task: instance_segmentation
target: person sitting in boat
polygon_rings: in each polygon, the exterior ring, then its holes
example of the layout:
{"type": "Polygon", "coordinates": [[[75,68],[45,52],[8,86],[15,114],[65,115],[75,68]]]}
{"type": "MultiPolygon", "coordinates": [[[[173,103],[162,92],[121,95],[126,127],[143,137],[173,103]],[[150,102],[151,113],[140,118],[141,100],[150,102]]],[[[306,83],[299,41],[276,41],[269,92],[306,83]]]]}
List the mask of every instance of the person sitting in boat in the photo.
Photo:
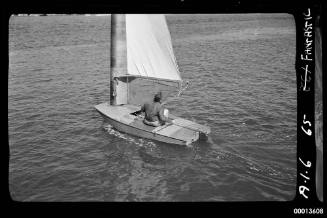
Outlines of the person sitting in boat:
{"type": "Polygon", "coordinates": [[[148,102],[143,105],[140,110],[134,113],[135,115],[139,114],[143,112],[145,113],[145,117],[143,121],[144,124],[157,127],[163,125],[168,122],[169,123],[171,123],[168,118],[169,111],[166,109],[161,105],[162,93],[160,92],[156,94],[155,95],[152,103],[148,103],[148,102]]]}

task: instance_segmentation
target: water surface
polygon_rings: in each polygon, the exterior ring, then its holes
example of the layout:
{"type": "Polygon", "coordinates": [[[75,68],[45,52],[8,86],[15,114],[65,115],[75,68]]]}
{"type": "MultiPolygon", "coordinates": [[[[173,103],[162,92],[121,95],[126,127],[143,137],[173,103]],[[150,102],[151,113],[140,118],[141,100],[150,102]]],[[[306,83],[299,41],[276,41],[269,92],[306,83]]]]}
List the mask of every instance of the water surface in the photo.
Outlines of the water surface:
{"type": "Polygon", "coordinates": [[[80,16],[11,17],[9,24],[9,71],[8,94],[9,144],[10,153],[9,172],[9,187],[12,199],[20,201],[276,201],[292,200],[295,195],[296,179],[296,90],[295,63],[295,25],[293,17],[287,14],[240,14],[212,15],[167,15],[167,21],[171,34],[175,53],[183,79],[190,81],[191,85],[178,100],[171,101],[168,106],[172,114],[209,126],[212,131],[207,142],[199,142],[187,147],[164,144],[123,134],[111,128],[94,109],[94,105],[107,101],[109,96],[109,80],[110,16],[80,16]]]}

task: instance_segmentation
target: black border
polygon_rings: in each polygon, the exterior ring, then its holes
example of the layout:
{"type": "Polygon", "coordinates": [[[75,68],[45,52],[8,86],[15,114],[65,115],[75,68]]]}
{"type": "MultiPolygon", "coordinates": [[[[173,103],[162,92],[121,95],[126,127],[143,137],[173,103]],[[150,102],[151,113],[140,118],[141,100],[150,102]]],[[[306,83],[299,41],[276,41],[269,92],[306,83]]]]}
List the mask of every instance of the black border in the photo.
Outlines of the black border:
{"type": "MultiPolygon", "coordinates": [[[[2,38],[2,42],[4,54],[4,58],[8,73],[8,26],[10,15],[23,13],[26,14],[45,14],[49,13],[54,14],[58,13],[63,14],[122,13],[215,13],[290,13],[295,17],[297,34],[296,41],[296,72],[298,92],[298,117],[297,128],[298,136],[297,155],[304,161],[310,160],[312,163],[312,169],[315,168],[315,144],[314,137],[309,137],[302,132],[301,128],[303,119],[302,115],[305,113],[312,124],[311,128],[314,135],[314,91],[302,92],[300,83],[303,72],[301,68],[305,63],[300,58],[300,54],[303,54],[304,46],[303,28],[304,22],[303,15],[309,7],[313,13],[313,18],[320,14],[321,18],[322,38],[326,37],[326,21],[325,23],[327,8],[323,0],[311,1],[288,2],[280,0],[268,0],[262,1],[258,0],[246,2],[242,0],[222,1],[213,1],[201,0],[197,1],[191,0],[171,0],[162,2],[148,1],[132,1],[116,0],[112,1],[98,0],[84,2],[68,0],[61,0],[48,2],[37,0],[19,2],[15,1],[8,2],[7,6],[1,9],[2,38]]],[[[96,215],[95,211],[100,211],[115,216],[111,212],[113,208],[118,209],[116,212],[122,213],[127,211],[132,213],[143,209],[148,210],[148,206],[161,208],[160,214],[164,214],[174,215],[173,211],[167,209],[172,206],[180,209],[182,213],[193,213],[197,212],[203,216],[209,210],[216,216],[236,214],[241,215],[249,214],[253,215],[257,214],[262,215],[293,215],[293,208],[324,208],[324,213],[327,214],[326,204],[319,201],[315,195],[315,182],[314,178],[315,170],[309,175],[312,180],[308,181],[311,196],[308,200],[299,195],[298,186],[303,183],[303,179],[298,175],[303,167],[302,163],[298,161],[297,186],[296,196],[294,200],[285,202],[277,202],[273,201],[257,202],[190,202],[172,203],[168,202],[162,203],[137,203],[133,202],[125,203],[77,203],[26,203],[13,201],[10,196],[8,175],[9,163],[9,136],[7,135],[8,150],[2,154],[8,154],[3,158],[4,162],[5,174],[8,176],[4,186],[7,194],[6,201],[10,207],[10,211],[15,212],[20,210],[34,213],[45,207],[51,211],[55,211],[58,206],[63,209],[67,210],[74,209],[96,215]],[[126,210],[127,205],[132,210],[126,210]]],[[[323,60],[325,56],[326,46],[323,40],[323,60]]],[[[325,93],[323,96],[323,108],[325,108],[326,102],[325,93]]],[[[149,213],[146,211],[142,211],[145,215],[149,214],[156,215],[158,213],[149,213]]],[[[323,85],[326,84],[326,76],[323,75],[323,85]]],[[[313,83],[309,83],[311,90],[314,90],[313,83]]],[[[326,181],[326,171],[324,168],[324,181],[326,181]]],[[[325,185],[324,187],[324,200],[326,203],[325,185]]],[[[309,68],[314,72],[314,65],[309,68]]],[[[8,94],[8,89],[1,92],[8,94]]],[[[2,81],[8,81],[8,76],[2,81]]],[[[324,155],[327,149],[323,148],[324,155]]],[[[322,69],[326,71],[325,64],[322,69]]],[[[312,78],[314,82],[314,73],[313,72],[312,78]]],[[[324,135],[323,141],[327,141],[324,135]]],[[[6,129],[9,131],[8,124],[6,129]]],[[[326,119],[324,115],[324,124],[326,119]]],[[[323,162],[326,163],[326,157],[323,162]]]]}

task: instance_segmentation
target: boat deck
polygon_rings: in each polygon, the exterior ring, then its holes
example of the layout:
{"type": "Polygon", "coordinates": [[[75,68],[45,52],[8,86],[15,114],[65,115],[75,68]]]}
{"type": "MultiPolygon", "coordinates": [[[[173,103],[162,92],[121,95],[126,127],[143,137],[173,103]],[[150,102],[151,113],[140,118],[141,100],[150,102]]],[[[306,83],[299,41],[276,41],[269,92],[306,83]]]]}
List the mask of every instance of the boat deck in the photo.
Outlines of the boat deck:
{"type": "Polygon", "coordinates": [[[103,103],[95,106],[95,108],[106,118],[107,118],[114,128],[127,133],[138,136],[152,139],[164,142],[176,144],[183,144],[187,145],[199,139],[199,136],[201,133],[206,135],[210,133],[210,128],[193,122],[185,119],[180,118],[170,114],[169,117],[175,123],[171,124],[166,124],[162,126],[156,127],[151,126],[143,124],[143,118],[138,116],[132,115],[133,112],[140,110],[140,107],[133,105],[121,105],[113,106],[106,103],[103,103]]]}

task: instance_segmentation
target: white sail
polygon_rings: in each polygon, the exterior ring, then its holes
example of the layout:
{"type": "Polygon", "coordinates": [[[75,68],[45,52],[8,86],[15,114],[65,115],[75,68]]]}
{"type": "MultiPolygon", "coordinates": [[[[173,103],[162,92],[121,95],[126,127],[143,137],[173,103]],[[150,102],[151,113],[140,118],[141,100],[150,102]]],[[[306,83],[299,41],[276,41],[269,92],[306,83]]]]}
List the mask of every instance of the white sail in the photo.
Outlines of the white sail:
{"type": "Polygon", "coordinates": [[[171,38],[164,15],[154,15],[126,14],[126,32],[127,54],[127,69],[128,75],[171,80],[180,81],[181,78],[177,63],[173,51],[171,38]]]}

